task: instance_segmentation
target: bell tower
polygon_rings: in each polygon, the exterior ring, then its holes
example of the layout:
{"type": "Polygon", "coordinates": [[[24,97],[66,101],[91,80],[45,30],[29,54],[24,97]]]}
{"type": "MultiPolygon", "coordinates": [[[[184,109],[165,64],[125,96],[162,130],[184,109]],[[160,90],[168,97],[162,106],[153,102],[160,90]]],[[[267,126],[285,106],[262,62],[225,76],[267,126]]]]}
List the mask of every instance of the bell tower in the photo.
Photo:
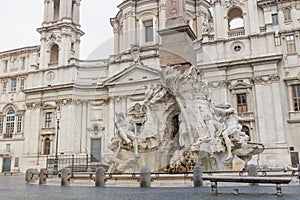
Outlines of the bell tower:
{"type": "Polygon", "coordinates": [[[44,0],[44,16],[43,20],[42,27],[36,30],[41,34],[40,63],[39,68],[43,69],[55,67],[64,66],[71,64],[72,59],[79,59],[80,38],[85,34],[80,29],[79,19],[80,4],[81,0],[44,0]]]}

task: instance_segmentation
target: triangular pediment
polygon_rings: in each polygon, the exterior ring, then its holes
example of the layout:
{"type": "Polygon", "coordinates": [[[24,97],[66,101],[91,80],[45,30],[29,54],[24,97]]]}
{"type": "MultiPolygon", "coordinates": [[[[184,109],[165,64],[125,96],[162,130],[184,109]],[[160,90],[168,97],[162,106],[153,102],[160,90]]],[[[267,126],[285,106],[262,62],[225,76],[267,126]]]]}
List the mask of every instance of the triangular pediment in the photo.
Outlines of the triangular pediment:
{"type": "Polygon", "coordinates": [[[245,89],[253,87],[251,86],[253,85],[243,82],[238,82],[236,83],[229,88],[232,90],[241,89],[245,89]]]}
{"type": "Polygon", "coordinates": [[[160,78],[159,71],[144,65],[134,65],[121,71],[115,75],[111,77],[105,81],[105,85],[113,85],[128,84],[140,82],[145,82],[155,80],[159,80],[160,78]]]}

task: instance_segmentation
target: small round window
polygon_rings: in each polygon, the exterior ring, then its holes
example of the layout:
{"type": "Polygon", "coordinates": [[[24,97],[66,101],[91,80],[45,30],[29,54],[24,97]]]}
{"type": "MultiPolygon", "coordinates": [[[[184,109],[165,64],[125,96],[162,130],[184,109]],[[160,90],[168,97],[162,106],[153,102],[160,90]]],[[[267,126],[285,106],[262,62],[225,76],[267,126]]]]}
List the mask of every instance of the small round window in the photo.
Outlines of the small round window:
{"type": "Polygon", "coordinates": [[[236,52],[240,52],[242,49],[240,45],[238,45],[234,47],[234,51],[236,52]]]}

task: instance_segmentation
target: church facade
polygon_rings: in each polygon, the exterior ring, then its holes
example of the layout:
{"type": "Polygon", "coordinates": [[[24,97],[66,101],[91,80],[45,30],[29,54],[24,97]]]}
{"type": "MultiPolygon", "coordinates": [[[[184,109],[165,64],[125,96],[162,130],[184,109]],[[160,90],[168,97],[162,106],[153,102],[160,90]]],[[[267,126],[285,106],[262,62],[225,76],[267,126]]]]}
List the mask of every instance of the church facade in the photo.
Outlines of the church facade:
{"type": "MultiPolygon", "coordinates": [[[[134,121],[136,135],[142,128],[143,120],[135,111],[135,107],[142,104],[145,98],[145,86],[160,80],[160,51],[161,39],[157,31],[166,28],[165,20],[167,13],[165,0],[154,1],[144,0],[125,0],[118,6],[119,12],[110,20],[114,36],[114,54],[107,59],[79,61],[80,39],[84,34],[80,27],[80,0],[47,0],[44,4],[44,17],[42,25],[38,30],[41,36],[40,45],[0,52],[1,73],[0,78],[0,164],[2,171],[23,172],[30,167],[45,168],[47,156],[55,156],[57,146],[59,155],[89,155],[94,163],[104,161],[113,154],[108,147],[112,138],[116,133],[115,124],[115,114],[122,112],[131,116],[134,121]]],[[[270,0],[253,1],[241,0],[185,0],[186,20],[196,38],[193,44],[197,57],[195,64],[209,85],[212,98],[216,104],[228,103],[238,111],[244,131],[250,138],[251,142],[264,144],[265,151],[254,159],[259,166],[278,167],[299,163],[300,101],[300,69],[299,65],[300,43],[299,37],[300,23],[300,1],[270,0]]]]}

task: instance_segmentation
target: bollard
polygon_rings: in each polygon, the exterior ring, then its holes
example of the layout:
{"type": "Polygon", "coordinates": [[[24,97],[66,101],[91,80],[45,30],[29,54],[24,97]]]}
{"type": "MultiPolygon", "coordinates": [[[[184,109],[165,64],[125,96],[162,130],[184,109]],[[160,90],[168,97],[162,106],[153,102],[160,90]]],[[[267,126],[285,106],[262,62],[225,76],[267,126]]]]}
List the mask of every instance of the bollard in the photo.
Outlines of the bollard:
{"type": "Polygon", "coordinates": [[[298,176],[299,186],[300,184],[300,162],[298,165],[298,176]]]}
{"type": "Polygon", "coordinates": [[[46,184],[47,182],[48,174],[46,169],[42,169],[40,170],[39,179],[39,184],[46,184]]]}
{"type": "Polygon", "coordinates": [[[70,169],[66,168],[63,168],[61,171],[61,185],[64,186],[69,186],[70,184],[70,179],[71,173],[70,169]]]}
{"type": "Polygon", "coordinates": [[[37,169],[29,168],[31,169],[27,169],[26,172],[25,176],[25,180],[27,183],[31,183],[35,182],[36,178],[37,173],[38,175],[38,171],[37,169]]]}
{"type": "Polygon", "coordinates": [[[105,187],[106,183],[105,168],[101,167],[98,167],[96,171],[95,184],[96,187],[105,187]]]}
{"type": "MultiPolygon", "coordinates": [[[[256,165],[252,164],[251,163],[248,167],[248,176],[254,177],[258,177],[258,170],[256,165]]],[[[252,186],[259,185],[256,183],[251,183],[248,185],[252,186]]]]}
{"type": "Polygon", "coordinates": [[[151,187],[151,170],[147,167],[143,167],[140,172],[140,187],[151,187]]]}
{"type": "Polygon", "coordinates": [[[202,170],[201,166],[197,165],[194,166],[193,177],[194,187],[202,187],[203,185],[202,174],[202,170]]]}

